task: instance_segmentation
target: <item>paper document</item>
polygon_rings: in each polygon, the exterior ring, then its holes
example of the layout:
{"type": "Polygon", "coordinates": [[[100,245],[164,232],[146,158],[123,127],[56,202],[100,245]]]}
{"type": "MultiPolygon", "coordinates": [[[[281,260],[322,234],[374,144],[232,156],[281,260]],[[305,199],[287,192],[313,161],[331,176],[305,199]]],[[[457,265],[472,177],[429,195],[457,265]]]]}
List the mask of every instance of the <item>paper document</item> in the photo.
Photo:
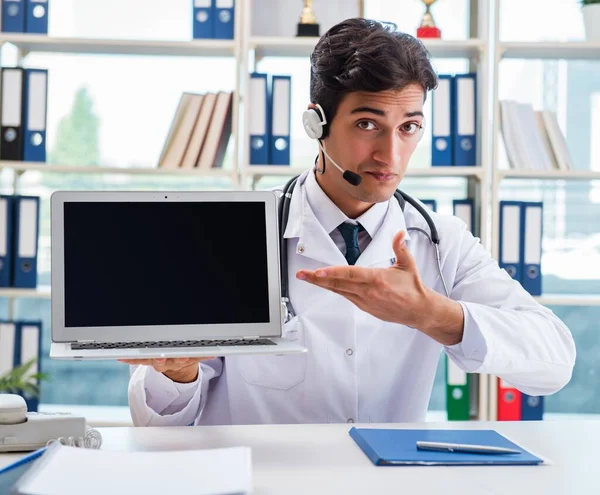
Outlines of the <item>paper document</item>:
{"type": "Polygon", "coordinates": [[[251,449],[246,447],[200,450],[147,452],[127,452],[87,449],[53,444],[17,484],[17,493],[27,495],[101,495],[123,493],[137,493],[146,495],[185,494],[189,495],[242,494],[252,493],[251,449]]]}

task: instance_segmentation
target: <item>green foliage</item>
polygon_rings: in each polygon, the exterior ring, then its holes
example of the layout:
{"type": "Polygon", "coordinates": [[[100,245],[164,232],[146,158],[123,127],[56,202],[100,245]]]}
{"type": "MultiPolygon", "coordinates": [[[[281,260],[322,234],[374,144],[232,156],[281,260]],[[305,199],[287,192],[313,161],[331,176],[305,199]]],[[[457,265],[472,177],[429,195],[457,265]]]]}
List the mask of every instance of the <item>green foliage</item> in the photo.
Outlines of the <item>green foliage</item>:
{"type": "Polygon", "coordinates": [[[49,155],[49,162],[64,165],[78,165],[83,166],[98,165],[99,157],[98,137],[99,129],[99,119],[93,109],[93,102],[86,87],[82,87],[77,91],[70,114],[62,118],[58,126],[56,140],[53,148],[49,155]]]}
{"type": "Polygon", "coordinates": [[[580,0],[582,6],[596,4],[600,4],[600,0],[580,0]]]}
{"type": "Polygon", "coordinates": [[[13,369],[7,374],[0,377],[0,393],[22,393],[30,397],[37,397],[39,394],[39,381],[47,380],[49,375],[42,373],[31,373],[31,369],[37,360],[36,357],[13,369]]]}

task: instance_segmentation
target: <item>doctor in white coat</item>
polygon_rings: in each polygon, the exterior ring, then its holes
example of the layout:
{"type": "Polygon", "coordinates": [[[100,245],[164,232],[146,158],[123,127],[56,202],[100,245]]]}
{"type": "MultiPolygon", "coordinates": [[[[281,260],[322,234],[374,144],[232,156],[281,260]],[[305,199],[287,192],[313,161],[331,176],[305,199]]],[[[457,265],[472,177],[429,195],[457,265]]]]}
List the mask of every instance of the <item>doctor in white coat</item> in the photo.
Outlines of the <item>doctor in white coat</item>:
{"type": "MultiPolygon", "coordinates": [[[[428,223],[412,204],[406,203],[403,210],[393,195],[425,128],[423,106],[427,94],[438,82],[422,43],[409,35],[397,32],[394,26],[361,19],[350,19],[331,28],[319,41],[311,57],[310,106],[303,116],[306,133],[318,140],[320,153],[314,169],[306,171],[298,180],[290,201],[289,220],[283,234],[287,242],[290,301],[296,315],[283,326],[283,338],[299,341],[309,349],[306,354],[244,356],[208,359],[173,359],[132,361],[128,398],[135,426],[282,423],[374,422],[423,422],[442,350],[466,372],[493,373],[529,395],[552,395],[570,381],[575,360],[575,346],[569,329],[548,309],[540,305],[494,261],[459,218],[428,212],[439,234],[439,267],[428,223]]],[[[240,263],[245,261],[240,244],[240,263]]]]}

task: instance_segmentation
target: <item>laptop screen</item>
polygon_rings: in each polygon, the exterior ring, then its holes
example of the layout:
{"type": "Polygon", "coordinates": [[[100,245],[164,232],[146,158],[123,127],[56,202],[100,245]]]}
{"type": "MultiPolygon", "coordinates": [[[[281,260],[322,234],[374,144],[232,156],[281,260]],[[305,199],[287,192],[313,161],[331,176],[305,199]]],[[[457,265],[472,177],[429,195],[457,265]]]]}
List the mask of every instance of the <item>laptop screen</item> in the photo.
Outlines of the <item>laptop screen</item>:
{"type": "Polygon", "coordinates": [[[261,323],[269,321],[266,225],[265,204],[260,202],[64,202],[64,298],[66,327],[96,327],[160,325],[261,323]]]}

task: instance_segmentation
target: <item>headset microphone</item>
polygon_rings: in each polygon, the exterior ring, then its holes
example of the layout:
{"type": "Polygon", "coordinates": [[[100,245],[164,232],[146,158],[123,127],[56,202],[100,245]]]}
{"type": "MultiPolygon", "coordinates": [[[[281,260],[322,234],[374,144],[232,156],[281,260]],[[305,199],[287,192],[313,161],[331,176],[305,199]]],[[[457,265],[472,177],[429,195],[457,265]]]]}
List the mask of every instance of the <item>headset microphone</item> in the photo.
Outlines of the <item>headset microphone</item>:
{"type": "MultiPolygon", "coordinates": [[[[318,141],[321,151],[342,174],[343,178],[349,183],[354,186],[358,186],[362,181],[362,177],[357,173],[347,170],[342,169],[327,153],[320,142],[323,136],[323,129],[327,122],[324,110],[319,104],[315,104],[315,108],[311,108],[303,112],[302,119],[305,131],[310,138],[318,141]]],[[[419,140],[423,137],[424,127],[424,120],[422,125],[420,126],[419,135],[419,140]]],[[[322,167],[326,167],[324,163],[322,167]]]]}
{"type": "Polygon", "coordinates": [[[327,123],[324,111],[320,105],[316,103],[316,109],[311,108],[304,112],[302,118],[305,131],[311,139],[316,139],[322,152],[342,174],[343,178],[349,183],[354,186],[358,186],[362,181],[362,177],[356,173],[348,170],[343,170],[327,153],[322,146],[321,139],[323,135],[323,128],[327,123]]]}
{"type": "Polygon", "coordinates": [[[342,173],[342,177],[349,183],[354,186],[358,186],[362,181],[362,177],[358,174],[349,170],[343,170],[327,153],[324,149],[319,139],[319,146],[324,155],[328,158],[335,167],[342,173]]]}

